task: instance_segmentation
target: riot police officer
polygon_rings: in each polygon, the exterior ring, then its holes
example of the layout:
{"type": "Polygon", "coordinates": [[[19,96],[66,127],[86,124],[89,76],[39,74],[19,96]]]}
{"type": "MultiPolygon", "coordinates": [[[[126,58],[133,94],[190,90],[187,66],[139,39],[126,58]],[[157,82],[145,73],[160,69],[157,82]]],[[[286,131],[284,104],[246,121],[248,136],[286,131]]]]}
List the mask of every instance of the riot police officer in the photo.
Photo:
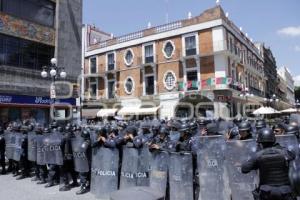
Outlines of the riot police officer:
{"type": "Polygon", "coordinates": [[[295,135],[299,140],[299,133],[300,135],[299,131],[299,127],[295,125],[289,124],[291,125],[287,125],[285,130],[286,134],[290,134],[295,135]]]}
{"type": "Polygon", "coordinates": [[[289,171],[289,163],[295,159],[295,154],[277,144],[274,132],[269,128],[262,128],[258,133],[257,142],[262,146],[262,150],[258,151],[252,158],[243,164],[241,169],[243,173],[248,173],[253,170],[259,170],[260,181],[257,190],[253,192],[254,199],[265,200],[293,200],[297,199],[293,197],[292,190],[290,185],[288,173],[289,171]]]}
{"type": "Polygon", "coordinates": [[[39,124],[35,127],[36,138],[37,148],[37,154],[36,165],[37,169],[36,169],[38,176],[40,180],[36,183],[40,185],[42,184],[46,184],[47,183],[46,179],[48,174],[47,168],[45,164],[44,158],[43,145],[44,134],[46,135],[50,133],[50,130],[47,128],[43,128],[43,126],[39,124]]]}
{"type": "Polygon", "coordinates": [[[0,165],[2,169],[1,173],[2,175],[6,174],[5,161],[5,144],[4,131],[1,125],[0,128],[0,165]]]}
{"type": "Polygon", "coordinates": [[[261,119],[259,120],[257,120],[255,124],[256,131],[258,132],[260,129],[268,127],[267,126],[267,125],[265,121],[266,120],[261,119]]]}
{"type": "MultiPolygon", "coordinates": [[[[58,132],[62,133],[64,138],[63,140],[62,149],[64,160],[63,164],[60,168],[60,183],[64,185],[58,189],[60,190],[58,191],[69,191],[72,187],[76,187],[80,185],[78,184],[77,179],[77,174],[74,170],[73,157],[72,149],[71,140],[74,136],[74,134],[71,129],[71,125],[72,124],[68,123],[65,128],[65,131],[60,125],[58,128],[58,132]],[[73,182],[70,184],[69,178],[69,174],[71,177],[73,182]]],[[[76,130],[79,131],[81,130],[76,130]]]]}
{"type": "Polygon", "coordinates": [[[18,177],[17,180],[21,180],[25,178],[29,177],[30,170],[29,163],[28,158],[27,160],[28,154],[28,143],[27,139],[28,127],[26,126],[21,126],[21,129],[20,129],[23,135],[21,143],[21,155],[19,165],[21,169],[21,176],[18,177]]]}
{"type": "MultiPolygon", "coordinates": [[[[75,152],[73,147],[73,154],[74,160],[77,159],[81,159],[83,156],[85,161],[90,167],[91,159],[91,148],[90,133],[86,130],[82,130],[81,132],[77,132],[77,134],[82,134],[79,136],[83,139],[81,145],[81,149],[85,151],[84,152],[80,152],[80,154],[82,155],[76,155],[74,154],[78,154],[79,152],[75,152]]],[[[90,175],[91,177],[90,170],[87,172],[78,171],[79,175],[80,183],[80,190],[76,192],[76,195],[80,195],[89,192],[90,188],[90,175]]],[[[91,168],[89,167],[88,167],[89,169],[91,168]]]]}
{"type": "Polygon", "coordinates": [[[250,122],[246,121],[242,121],[238,126],[238,129],[232,129],[227,135],[227,139],[231,139],[244,140],[252,139],[251,126],[250,122]]]}

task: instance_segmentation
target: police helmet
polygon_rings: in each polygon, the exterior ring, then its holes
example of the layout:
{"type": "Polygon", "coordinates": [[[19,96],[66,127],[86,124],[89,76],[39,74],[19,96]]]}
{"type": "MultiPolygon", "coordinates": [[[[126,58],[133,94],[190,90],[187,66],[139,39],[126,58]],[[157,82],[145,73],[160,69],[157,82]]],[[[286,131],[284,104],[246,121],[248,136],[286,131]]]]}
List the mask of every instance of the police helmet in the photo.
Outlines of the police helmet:
{"type": "Polygon", "coordinates": [[[55,121],[53,121],[50,126],[52,129],[59,127],[58,126],[57,122],[55,121]]]}
{"type": "Polygon", "coordinates": [[[255,125],[257,129],[266,128],[267,126],[266,122],[264,121],[266,120],[258,120],[255,125]]]}
{"type": "Polygon", "coordinates": [[[81,133],[81,137],[85,139],[89,139],[90,138],[90,134],[88,130],[83,130],[81,133]]]}
{"type": "Polygon", "coordinates": [[[247,121],[242,121],[241,124],[240,122],[238,126],[239,130],[240,131],[250,131],[251,129],[251,124],[247,121]]]}
{"type": "Polygon", "coordinates": [[[274,143],[276,142],[276,138],[274,132],[273,133],[272,129],[268,128],[263,128],[259,130],[258,133],[257,139],[257,143],[274,143]]]}
{"type": "Polygon", "coordinates": [[[287,125],[285,130],[286,134],[290,134],[297,135],[298,137],[299,133],[299,127],[298,126],[288,125],[287,125]]]}
{"type": "Polygon", "coordinates": [[[44,128],[43,133],[50,133],[51,132],[49,128],[44,128]]]}

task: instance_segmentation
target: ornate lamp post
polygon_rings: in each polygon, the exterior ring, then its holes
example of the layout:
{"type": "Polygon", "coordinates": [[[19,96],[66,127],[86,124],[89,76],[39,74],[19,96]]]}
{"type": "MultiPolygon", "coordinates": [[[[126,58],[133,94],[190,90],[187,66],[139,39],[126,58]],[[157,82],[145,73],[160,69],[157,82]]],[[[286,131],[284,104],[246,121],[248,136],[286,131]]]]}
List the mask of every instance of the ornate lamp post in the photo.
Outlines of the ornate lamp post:
{"type": "MultiPolygon", "coordinates": [[[[62,67],[58,67],[57,64],[57,60],[56,58],[52,58],[51,61],[51,65],[49,66],[44,66],[43,68],[43,72],[42,70],[41,75],[43,78],[47,78],[49,74],[51,78],[50,96],[51,102],[51,104],[55,104],[56,100],[56,96],[55,83],[56,79],[60,77],[61,78],[63,79],[66,78],[67,74],[65,71],[66,70],[62,67]]],[[[54,117],[55,115],[55,109],[54,111],[54,117]]]]}
{"type": "Polygon", "coordinates": [[[249,97],[254,97],[254,94],[253,93],[249,93],[249,88],[244,88],[246,89],[242,91],[239,95],[241,98],[245,99],[246,103],[244,106],[244,116],[246,116],[246,107],[248,103],[249,97]]]}
{"type": "Polygon", "coordinates": [[[265,98],[264,101],[265,101],[267,106],[271,107],[273,103],[274,107],[275,107],[276,103],[278,103],[280,101],[274,93],[271,98],[267,99],[269,98],[265,98]]]}

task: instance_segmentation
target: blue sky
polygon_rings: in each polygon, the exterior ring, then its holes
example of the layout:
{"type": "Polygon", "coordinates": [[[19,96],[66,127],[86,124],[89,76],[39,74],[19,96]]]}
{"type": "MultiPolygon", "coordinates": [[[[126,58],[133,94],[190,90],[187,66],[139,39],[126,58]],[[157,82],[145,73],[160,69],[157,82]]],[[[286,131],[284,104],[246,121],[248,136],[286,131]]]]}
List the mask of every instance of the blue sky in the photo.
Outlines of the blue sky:
{"type": "MultiPolygon", "coordinates": [[[[220,0],[223,8],[225,12],[229,12],[229,18],[239,27],[243,27],[243,31],[249,35],[254,41],[265,42],[266,46],[270,46],[277,61],[278,66],[286,66],[291,70],[292,74],[296,79],[300,86],[300,0],[220,0]]],[[[83,12],[84,18],[84,23],[94,24],[102,30],[113,34],[117,36],[143,29],[147,27],[148,22],[151,22],[152,26],[163,24],[166,22],[166,13],[168,13],[169,22],[181,19],[187,18],[189,11],[194,16],[198,15],[208,8],[215,6],[215,0],[83,0],[84,4],[84,8],[83,12]]]]}

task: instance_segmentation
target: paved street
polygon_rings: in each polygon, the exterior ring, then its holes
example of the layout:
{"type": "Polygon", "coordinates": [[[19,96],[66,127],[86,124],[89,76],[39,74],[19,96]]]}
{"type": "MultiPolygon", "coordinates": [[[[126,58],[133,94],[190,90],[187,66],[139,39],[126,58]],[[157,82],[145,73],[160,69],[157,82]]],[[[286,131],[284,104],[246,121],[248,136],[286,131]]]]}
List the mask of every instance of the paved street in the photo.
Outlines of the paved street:
{"type": "Polygon", "coordinates": [[[4,176],[0,176],[0,192],[1,196],[0,199],[5,200],[95,200],[94,196],[89,193],[84,195],[78,196],[74,193],[80,188],[75,188],[68,192],[58,192],[58,186],[46,189],[43,185],[38,185],[34,183],[36,182],[31,182],[29,178],[27,179],[18,181],[10,175],[6,175],[4,176]]]}

